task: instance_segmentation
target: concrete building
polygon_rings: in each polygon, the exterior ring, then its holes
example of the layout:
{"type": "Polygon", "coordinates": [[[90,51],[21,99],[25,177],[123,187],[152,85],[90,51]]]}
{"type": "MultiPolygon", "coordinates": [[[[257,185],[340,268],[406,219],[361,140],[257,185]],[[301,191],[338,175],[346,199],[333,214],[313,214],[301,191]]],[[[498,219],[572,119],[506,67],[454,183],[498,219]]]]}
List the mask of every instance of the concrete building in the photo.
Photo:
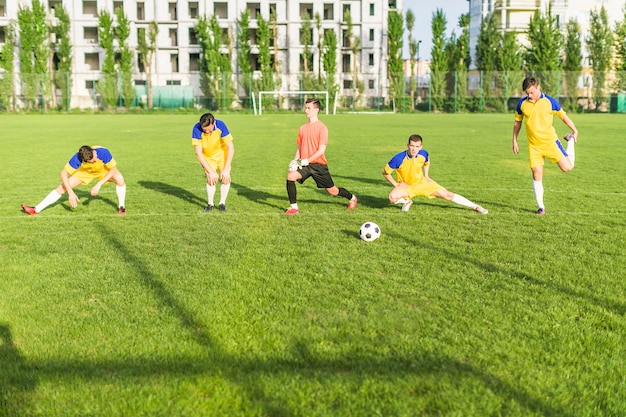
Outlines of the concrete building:
{"type": "MultiPolygon", "coordinates": [[[[249,10],[253,66],[257,66],[258,48],[255,41],[258,15],[269,20],[271,10],[275,11],[278,24],[278,59],[283,76],[281,90],[294,91],[300,89],[301,57],[304,47],[300,40],[301,27],[306,15],[311,16],[312,28],[313,73],[320,71],[320,64],[317,38],[328,30],[335,30],[338,40],[337,63],[338,72],[336,81],[344,94],[351,95],[353,58],[347,39],[347,26],[343,16],[348,10],[351,14],[354,34],[360,39],[360,51],[356,57],[359,76],[364,85],[364,96],[381,97],[387,96],[387,19],[390,9],[402,9],[402,0],[198,0],[38,0],[47,8],[49,21],[54,22],[54,7],[64,6],[71,19],[71,36],[73,57],[71,107],[92,107],[97,100],[95,86],[100,78],[104,54],[98,39],[98,13],[106,11],[115,17],[114,10],[122,7],[131,24],[130,47],[136,49],[138,28],[147,28],[150,22],[157,22],[159,29],[156,53],[152,68],[152,85],[156,88],[189,89],[195,97],[201,97],[199,64],[200,50],[193,28],[198,18],[216,16],[222,29],[236,40],[237,22],[244,10],[249,10]],[[319,31],[314,17],[317,13],[320,17],[319,31]]],[[[11,21],[17,21],[18,9],[32,7],[32,0],[0,0],[0,44],[4,42],[6,30],[11,21]]],[[[135,56],[135,83],[139,89],[146,84],[146,74],[135,56]]],[[[235,46],[233,49],[232,65],[234,72],[238,72],[235,46]]],[[[16,57],[16,74],[19,78],[19,65],[16,57]]]]}

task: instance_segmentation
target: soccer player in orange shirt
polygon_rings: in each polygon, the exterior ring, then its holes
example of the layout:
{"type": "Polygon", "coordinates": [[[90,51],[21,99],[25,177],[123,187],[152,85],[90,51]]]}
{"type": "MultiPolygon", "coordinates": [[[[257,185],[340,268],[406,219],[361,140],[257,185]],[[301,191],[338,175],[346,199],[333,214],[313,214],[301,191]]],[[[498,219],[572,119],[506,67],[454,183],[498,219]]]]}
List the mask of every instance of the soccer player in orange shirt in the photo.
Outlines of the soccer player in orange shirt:
{"type": "Polygon", "coordinates": [[[328,128],[318,118],[321,105],[319,99],[315,98],[306,99],[304,110],[309,122],[300,127],[297,142],[297,148],[294,159],[289,165],[289,171],[287,175],[286,185],[290,207],[284,214],[291,215],[299,213],[297,198],[296,181],[302,184],[307,178],[312,177],[318,188],[324,188],[331,196],[340,196],[349,200],[347,210],[355,209],[357,205],[357,197],[346,189],[335,185],[328,168],[325,152],[328,142],[328,128]]]}

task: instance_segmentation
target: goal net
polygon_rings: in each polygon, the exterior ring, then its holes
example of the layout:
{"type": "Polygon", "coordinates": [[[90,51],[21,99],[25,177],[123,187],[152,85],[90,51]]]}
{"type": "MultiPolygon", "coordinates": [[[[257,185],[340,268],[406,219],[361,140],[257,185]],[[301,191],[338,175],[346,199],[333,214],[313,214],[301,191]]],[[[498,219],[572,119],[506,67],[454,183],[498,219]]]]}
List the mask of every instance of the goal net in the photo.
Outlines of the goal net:
{"type": "MultiPolygon", "coordinates": [[[[266,104],[269,96],[273,98],[272,102],[276,103],[280,102],[279,98],[284,97],[301,97],[301,101],[304,102],[307,98],[316,97],[321,99],[323,95],[326,100],[322,104],[325,109],[326,114],[329,114],[329,91],[259,91],[258,96],[258,114],[262,115],[264,99],[263,100],[264,95],[265,97],[266,104]]],[[[303,106],[299,106],[300,110],[303,106]]]]}

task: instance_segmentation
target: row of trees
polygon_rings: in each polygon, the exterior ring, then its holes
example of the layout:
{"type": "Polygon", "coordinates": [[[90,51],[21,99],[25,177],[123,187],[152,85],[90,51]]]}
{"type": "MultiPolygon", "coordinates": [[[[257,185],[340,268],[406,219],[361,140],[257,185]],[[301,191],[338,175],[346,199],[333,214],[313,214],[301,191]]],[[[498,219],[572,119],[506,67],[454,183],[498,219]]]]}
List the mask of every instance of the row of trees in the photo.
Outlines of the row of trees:
{"type": "MultiPolygon", "coordinates": [[[[530,20],[527,35],[527,46],[521,46],[513,32],[502,33],[497,27],[496,17],[492,14],[482,21],[475,53],[475,66],[482,76],[478,93],[487,100],[486,106],[496,110],[506,110],[506,102],[512,91],[506,91],[511,84],[511,79],[521,80],[528,74],[533,74],[540,79],[543,89],[553,95],[566,98],[565,109],[575,112],[581,108],[578,102],[580,79],[583,72],[582,40],[581,27],[574,18],[567,22],[563,33],[549,5],[545,12],[536,11],[530,20]]],[[[471,60],[469,42],[469,15],[462,15],[458,23],[462,34],[457,38],[454,32],[449,39],[445,38],[447,20],[442,10],[438,9],[433,15],[432,24],[433,47],[431,53],[429,92],[434,110],[451,111],[464,111],[473,97],[466,97],[468,74],[471,60]],[[455,97],[453,102],[445,97],[455,97]]],[[[592,107],[597,110],[603,109],[608,103],[610,92],[626,91],[626,78],[619,76],[626,73],[626,15],[611,28],[606,7],[591,10],[589,34],[584,40],[588,51],[589,74],[592,81],[593,101],[592,107]],[[610,71],[618,75],[609,82],[610,71]]],[[[416,45],[410,42],[411,66],[413,80],[416,45]]],[[[406,22],[408,32],[412,33],[413,15],[409,10],[406,22]]]]}
{"type": "MultiPolygon", "coordinates": [[[[499,31],[493,14],[483,20],[476,48],[475,65],[481,74],[479,91],[487,108],[505,110],[511,82],[531,73],[539,76],[544,90],[556,96],[565,96],[567,110],[578,110],[578,87],[583,68],[582,44],[580,25],[574,20],[568,21],[563,34],[549,6],[544,13],[537,11],[530,20],[526,46],[520,46],[514,33],[499,31]]],[[[47,23],[45,8],[39,0],[33,0],[31,8],[19,7],[17,23],[7,27],[4,46],[0,51],[0,106],[15,110],[16,97],[13,62],[14,51],[18,50],[20,70],[21,93],[27,107],[40,106],[45,110],[49,106],[68,110],[70,105],[72,48],[69,37],[70,21],[67,11],[60,5],[55,8],[56,24],[47,23]],[[20,41],[17,48],[16,33],[20,41]]],[[[257,38],[259,71],[252,71],[250,17],[247,9],[240,14],[235,35],[222,29],[215,16],[199,18],[195,28],[200,50],[201,89],[208,99],[223,99],[222,107],[241,100],[237,91],[244,91],[244,100],[260,90],[281,90],[282,74],[278,51],[279,44],[276,13],[272,10],[268,20],[257,15],[257,38]],[[238,72],[232,69],[232,60],[235,47],[238,72]]],[[[475,97],[471,97],[467,87],[470,62],[469,31],[469,14],[462,15],[457,23],[462,35],[445,38],[447,22],[443,9],[436,9],[431,22],[433,46],[431,51],[429,101],[434,111],[466,111],[475,97]]],[[[135,102],[134,73],[134,55],[128,43],[132,25],[121,8],[116,8],[114,17],[106,11],[98,13],[99,44],[104,52],[101,77],[96,86],[105,107],[130,106],[135,102]]],[[[626,80],[618,77],[610,86],[607,82],[611,70],[623,74],[626,70],[626,16],[611,29],[606,8],[591,11],[589,35],[585,39],[593,81],[594,109],[600,109],[608,100],[609,91],[624,91],[626,80]]],[[[303,19],[299,43],[305,46],[301,58],[301,90],[328,90],[332,97],[340,88],[337,82],[337,65],[338,37],[334,30],[322,31],[320,14],[303,19]],[[317,73],[312,70],[314,56],[318,58],[317,73]],[[314,25],[317,29],[318,39],[313,39],[314,25]]],[[[401,107],[407,92],[411,95],[411,106],[415,107],[415,65],[418,46],[412,35],[415,17],[410,9],[405,16],[393,10],[388,14],[388,68],[389,104],[396,108],[401,107]],[[405,29],[409,36],[411,78],[407,85],[404,73],[402,52],[405,29]]],[[[158,31],[157,22],[151,22],[146,29],[138,30],[138,67],[146,73],[148,106],[152,105],[151,71],[158,31]]],[[[352,65],[352,104],[357,103],[364,87],[358,70],[360,39],[356,34],[348,11],[344,17],[352,65]]]]}

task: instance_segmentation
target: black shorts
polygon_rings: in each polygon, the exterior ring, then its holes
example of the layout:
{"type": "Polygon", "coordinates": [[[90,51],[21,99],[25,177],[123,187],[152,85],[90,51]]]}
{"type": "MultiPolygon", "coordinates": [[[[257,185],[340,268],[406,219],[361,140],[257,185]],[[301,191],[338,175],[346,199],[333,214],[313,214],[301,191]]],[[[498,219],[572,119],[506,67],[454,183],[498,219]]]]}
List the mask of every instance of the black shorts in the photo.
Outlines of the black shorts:
{"type": "Polygon", "coordinates": [[[335,186],[332,178],[329,172],[328,166],[324,164],[310,164],[299,169],[299,173],[301,174],[302,178],[297,181],[302,184],[305,180],[312,176],[318,188],[322,188],[326,189],[331,188],[335,186]]]}

